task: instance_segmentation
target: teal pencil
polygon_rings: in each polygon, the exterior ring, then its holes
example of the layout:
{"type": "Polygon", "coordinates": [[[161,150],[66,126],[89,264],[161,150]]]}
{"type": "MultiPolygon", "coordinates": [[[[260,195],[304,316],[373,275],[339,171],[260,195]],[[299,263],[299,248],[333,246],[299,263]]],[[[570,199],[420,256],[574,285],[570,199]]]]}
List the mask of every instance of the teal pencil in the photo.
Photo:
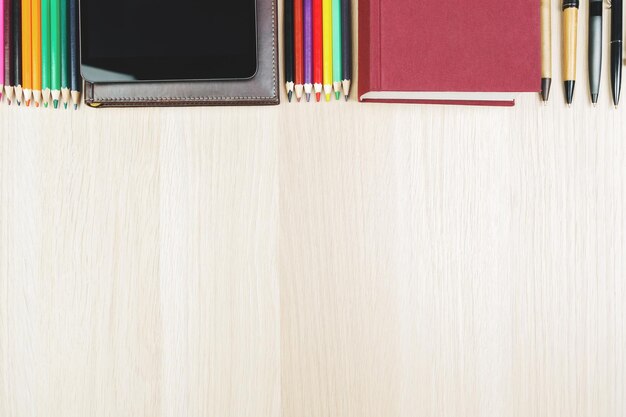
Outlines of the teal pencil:
{"type": "Polygon", "coordinates": [[[341,0],[332,0],[332,20],[333,60],[333,87],[336,99],[339,100],[341,96],[342,88],[342,24],[341,4],[341,0]]]}

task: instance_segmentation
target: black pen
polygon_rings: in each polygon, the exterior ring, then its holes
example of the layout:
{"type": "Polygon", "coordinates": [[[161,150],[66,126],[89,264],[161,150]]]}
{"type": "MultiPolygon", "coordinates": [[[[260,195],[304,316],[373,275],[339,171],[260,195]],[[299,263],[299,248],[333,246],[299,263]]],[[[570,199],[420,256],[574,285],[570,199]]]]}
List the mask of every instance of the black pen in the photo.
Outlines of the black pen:
{"type": "Polygon", "coordinates": [[[590,0],[589,3],[588,59],[589,85],[592,103],[595,107],[597,103],[599,94],[601,77],[602,55],[602,41],[603,11],[602,6],[603,0],[590,0]]]}
{"type": "Polygon", "coordinates": [[[611,0],[611,71],[612,87],[613,101],[616,108],[619,103],[621,89],[623,45],[623,7],[622,0],[611,0]]]}

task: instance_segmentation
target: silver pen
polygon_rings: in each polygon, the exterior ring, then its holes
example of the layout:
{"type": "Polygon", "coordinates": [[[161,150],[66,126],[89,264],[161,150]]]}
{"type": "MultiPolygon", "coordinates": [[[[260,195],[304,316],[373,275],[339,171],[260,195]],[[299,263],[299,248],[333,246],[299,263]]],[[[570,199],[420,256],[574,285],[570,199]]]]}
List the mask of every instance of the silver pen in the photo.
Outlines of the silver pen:
{"type": "Polygon", "coordinates": [[[597,104],[600,88],[601,78],[602,56],[603,9],[603,0],[589,0],[589,6],[588,59],[589,85],[592,102],[594,106],[597,104]]]}

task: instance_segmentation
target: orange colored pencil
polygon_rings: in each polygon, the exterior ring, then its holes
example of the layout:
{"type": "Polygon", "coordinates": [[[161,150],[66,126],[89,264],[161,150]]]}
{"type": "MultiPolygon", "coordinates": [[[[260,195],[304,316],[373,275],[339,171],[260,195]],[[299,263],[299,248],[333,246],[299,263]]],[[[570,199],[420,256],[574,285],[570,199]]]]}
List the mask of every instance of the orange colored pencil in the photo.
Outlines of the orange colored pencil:
{"type": "Polygon", "coordinates": [[[38,107],[41,102],[42,78],[42,66],[41,21],[41,0],[31,0],[32,10],[32,80],[33,96],[35,104],[38,107]]]}
{"type": "Polygon", "coordinates": [[[29,107],[32,94],[32,23],[31,0],[22,0],[22,86],[24,93],[24,103],[29,107]]]}

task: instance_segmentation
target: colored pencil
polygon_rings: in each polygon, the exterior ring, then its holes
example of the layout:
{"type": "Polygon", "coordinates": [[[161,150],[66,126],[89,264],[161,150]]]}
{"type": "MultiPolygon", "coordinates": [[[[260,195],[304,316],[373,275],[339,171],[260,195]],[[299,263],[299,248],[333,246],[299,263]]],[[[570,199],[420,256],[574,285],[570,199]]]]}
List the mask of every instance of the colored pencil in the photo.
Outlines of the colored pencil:
{"type": "Polygon", "coordinates": [[[41,0],[41,46],[42,56],[41,60],[42,64],[42,99],[44,107],[48,107],[50,101],[51,91],[51,22],[50,20],[51,16],[50,12],[51,4],[51,0],[41,0]]]}
{"type": "Polygon", "coordinates": [[[323,23],[322,0],[313,0],[313,51],[314,76],[313,74],[314,89],[316,96],[316,101],[320,102],[323,83],[323,23]]]}
{"type": "Polygon", "coordinates": [[[4,44],[5,46],[4,39],[4,11],[5,9],[4,0],[0,0],[0,100],[1,102],[4,91],[5,67],[5,51],[4,44]]]}
{"type": "Polygon", "coordinates": [[[31,0],[32,24],[32,78],[33,98],[35,106],[39,106],[41,99],[41,70],[42,72],[41,63],[41,0],[31,0]]]}
{"type": "Polygon", "coordinates": [[[330,101],[330,96],[332,92],[333,64],[333,45],[332,28],[333,28],[332,21],[332,0],[323,0],[323,57],[324,61],[323,66],[323,76],[324,92],[326,97],[326,101],[330,101]]]}
{"type": "Polygon", "coordinates": [[[309,102],[312,93],[313,85],[313,9],[312,0],[304,0],[304,89],[307,102],[309,102]]]}
{"type": "Polygon", "coordinates": [[[22,52],[21,11],[21,0],[14,0],[12,5],[11,22],[12,35],[11,40],[12,43],[11,48],[11,63],[13,70],[13,85],[15,88],[15,100],[19,106],[22,101],[22,52]]]}
{"type": "Polygon", "coordinates": [[[60,8],[60,22],[61,44],[61,100],[66,110],[70,99],[69,60],[68,18],[68,11],[67,7],[68,5],[67,0],[60,0],[61,7],[60,8]]]}
{"type": "Polygon", "coordinates": [[[82,80],[80,73],[80,60],[79,23],[78,0],[69,0],[69,25],[69,38],[70,44],[69,48],[70,62],[70,91],[72,103],[76,111],[81,100],[82,80]]]}
{"type": "Polygon", "coordinates": [[[50,35],[51,51],[51,93],[54,109],[58,108],[61,90],[61,58],[60,5],[60,0],[51,0],[50,7],[51,37],[50,35]]]}
{"type": "Polygon", "coordinates": [[[14,74],[12,62],[12,4],[13,0],[4,0],[4,42],[2,46],[4,53],[4,70],[5,96],[9,105],[10,105],[14,99],[14,74]]]}
{"type": "Polygon", "coordinates": [[[339,100],[341,92],[342,70],[342,30],[341,23],[342,25],[341,11],[341,0],[332,0],[332,30],[333,52],[333,83],[336,99],[339,100]]]}
{"type": "Polygon", "coordinates": [[[21,0],[22,6],[22,83],[25,105],[29,107],[32,96],[32,23],[31,0],[21,0]]]}
{"type": "Polygon", "coordinates": [[[291,102],[294,90],[294,13],[293,9],[294,5],[294,0],[285,0],[284,5],[284,53],[284,65],[286,85],[286,90],[289,102],[291,102]]]}
{"type": "Polygon", "coordinates": [[[352,31],[351,0],[342,0],[342,58],[343,56],[342,69],[343,73],[342,80],[343,93],[346,101],[348,100],[350,93],[352,73],[352,31]]]}
{"type": "Polygon", "coordinates": [[[294,47],[295,69],[295,90],[296,98],[299,102],[303,93],[304,73],[303,50],[304,43],[303,36],[303,0],[294,0],[294,47]]]}

